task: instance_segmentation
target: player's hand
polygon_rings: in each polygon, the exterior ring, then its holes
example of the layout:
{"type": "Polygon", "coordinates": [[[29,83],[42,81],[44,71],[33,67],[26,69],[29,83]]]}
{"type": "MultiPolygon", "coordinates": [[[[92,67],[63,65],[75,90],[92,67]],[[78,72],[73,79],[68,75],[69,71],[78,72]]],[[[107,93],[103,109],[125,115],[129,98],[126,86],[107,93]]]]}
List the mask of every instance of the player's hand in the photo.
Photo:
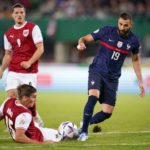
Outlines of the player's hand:
{"type": "Polygon", "coordinates": [[[19,64],[25,69],[27,69],[31,67],[31,63],[28,61],[23,61],[19,64]]]}
{"type": "Polygon", "coordinates": [[[86,47],[84,43],[80,43],[77,45],[77,49],[81,51],[86,49],[86,47]]]}
{"type": "Polygon", "coordinates": [[[144,84],[143,83],[139,83],[140,92],[140,96],[143,97],[145,96],[145,91],[144,84]]]}

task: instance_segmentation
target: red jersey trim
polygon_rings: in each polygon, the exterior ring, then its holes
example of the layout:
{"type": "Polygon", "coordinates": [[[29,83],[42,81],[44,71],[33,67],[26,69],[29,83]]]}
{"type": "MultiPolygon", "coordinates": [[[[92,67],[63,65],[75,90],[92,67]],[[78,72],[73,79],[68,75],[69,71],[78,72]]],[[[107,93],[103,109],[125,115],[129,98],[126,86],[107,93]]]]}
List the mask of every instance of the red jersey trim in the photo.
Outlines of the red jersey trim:
{"type": "Polygon", "coordinates": [[[119,52],[124,54],[128,54],[129,52],[125,50],[117,48],[117,47],[112,46],[105,42],[101,41],[100,40],[100,44],[110,49],[111,50],[119,52]]]}

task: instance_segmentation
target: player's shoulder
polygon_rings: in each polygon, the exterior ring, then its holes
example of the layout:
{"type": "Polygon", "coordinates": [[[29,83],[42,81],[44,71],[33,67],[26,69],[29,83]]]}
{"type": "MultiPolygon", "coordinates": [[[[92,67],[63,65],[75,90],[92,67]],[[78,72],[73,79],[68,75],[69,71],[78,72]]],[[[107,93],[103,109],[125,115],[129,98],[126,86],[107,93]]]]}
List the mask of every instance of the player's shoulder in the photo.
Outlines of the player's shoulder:
{"type": "Polygon", "coordinates": [[[116,28],[115,26],[104,26],[100,29],[106,31],[107,32],[111,32],[117,29],[116,28]]]}
{"type": "Polygon", "coordinates": [[[113,26],[111,26],[105,25],[107,26],[103,26],[102,29],[109,30],[113,30],[117,28],[113,26]]]}
{"type": "Polygon", "coordinates": [[[14,103],[16,99],[17,98],[8,98],[7,99],[6,98],[4,102],[5,104],[14,103]]]}
{"type": "Polygon", "coordinates": [[[31,26],[32,27],[36,26],[36,24],[32,22],[27,22],[26,26],[31,26]]]}
{"type": "Polygon", "coordinates": [[[12,26],[8,28],[4,34],[6,35],[12,33],[14,30],[14,26],[12,26]]]}
{"type": "Polygon", "coordinates": [[[3,110],[4,110],[11,107],[12,106],[14,106],[14,103],[16,99],[12,98],[9,98],[5,99],[5,100],[1,105],[2,108],[3,106],[3,110]]]}
{"type": "Polygon", "coordinates": [[[131,31],[130,34],[130,38],[132,42],[136,42],[139,43],[139,38],[136,34],[131,31]]]}

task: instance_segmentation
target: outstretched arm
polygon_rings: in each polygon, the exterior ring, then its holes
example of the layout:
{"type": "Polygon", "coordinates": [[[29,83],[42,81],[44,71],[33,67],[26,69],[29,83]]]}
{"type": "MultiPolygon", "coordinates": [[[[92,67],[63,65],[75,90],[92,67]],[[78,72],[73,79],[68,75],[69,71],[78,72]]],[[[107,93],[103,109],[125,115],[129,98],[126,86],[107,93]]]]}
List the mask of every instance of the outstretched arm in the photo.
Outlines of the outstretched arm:
{"type": "Polygon", "coordinates": [[[80,38],[78,41],[77,49],[82,51],[83,50],[87,49],[86,48],[85,44],[93,41],[94,40],[91,34],[89,34],[85,36],[80,38]]]}
{"type": "Polygon", "coordinates": [[[140,93],[141,97],[145,96],[145,92],[144,85],[142,77],[141,68],[141,63],[139,54],[132,54],[132,61],[134,70],[138,80],[140,91],[140,93]]]}

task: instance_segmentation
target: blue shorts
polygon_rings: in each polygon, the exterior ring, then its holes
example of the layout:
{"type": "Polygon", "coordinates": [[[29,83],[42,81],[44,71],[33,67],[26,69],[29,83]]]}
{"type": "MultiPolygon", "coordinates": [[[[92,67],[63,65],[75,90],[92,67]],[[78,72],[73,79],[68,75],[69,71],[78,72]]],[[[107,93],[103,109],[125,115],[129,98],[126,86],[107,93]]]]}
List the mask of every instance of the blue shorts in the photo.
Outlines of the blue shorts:
{"type": "Polygon", "coordinates": [[[90,72],[89,71],[88,86],[88,90],[93,89],[98,89],[100,92],[99,102],[102,104],[103,103],[108,104],[114,106],[115,106],[116,101],[116,97],[118,88],[118,80],[115,79],[115,80],[104,78],[105,77],[100,74],[101,73],[90,72]]]}

